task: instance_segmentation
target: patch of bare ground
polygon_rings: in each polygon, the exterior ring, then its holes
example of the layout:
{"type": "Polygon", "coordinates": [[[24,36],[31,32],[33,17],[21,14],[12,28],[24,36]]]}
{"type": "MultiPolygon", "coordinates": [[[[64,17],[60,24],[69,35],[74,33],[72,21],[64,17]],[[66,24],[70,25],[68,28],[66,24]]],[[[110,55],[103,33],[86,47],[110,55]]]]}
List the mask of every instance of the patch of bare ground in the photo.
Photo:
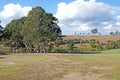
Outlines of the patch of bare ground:
{"type": "Polygon", "coordinates": [[[70,59],[60,58],[59,58],[55,56],[49,56],[48,55],[47,60],[52,61],[56,61],[57,60],[61,61],[70,62],[71,60],[70,59]]]}
{"type": "Polygon", "coordinates": [[[117,68],[114,67],[116,66],[105,66],[97,67],[99,66],[94,66],[92,67],[91,68],[91,69],[101,71],[111,71],[117,68]]]}
{"type": "Polygon", "coordinates": [[[54,76],[53,77],[49,77],[48,75],[55,74],[56,77],[56,74],[59,78],[60,77],[63,75],[61,71],[62,69],[63,71],[65,67],[65,69],[72,67],[70,66],[71,64],[69,62],[71,61],[68,59],[62,59],[57,57],[53,55],[44,55],[46,56],[44,60],[41,62],[37,61],[33,63],[32,61],[31,64],[30,64],[23,66],[27,69],[22,71],[21,72],[16,74],[17,75],[8,76],[0,77],[0,80],[53,80],[54,76]],[[56,73],[59,72],[61,73],[56,73]],[[62,75],[58,75],[59,74],[60,74],[62,75]],[[68,65],[67,63],[68,62],[68,65]]]}
{"type": "Polygon", "coordinates": [[[0,62],[0,64],[9,65],[14,65],[16,63],[9,61],[3,61],[5,62],[0,62]]]}
{"type": "Polygon", "coordinates": [[[67,75],[63,75],[65,76],[61,79],[59,80],[102,80],[99,75],[91,73],[71,73],[67,75]]]}

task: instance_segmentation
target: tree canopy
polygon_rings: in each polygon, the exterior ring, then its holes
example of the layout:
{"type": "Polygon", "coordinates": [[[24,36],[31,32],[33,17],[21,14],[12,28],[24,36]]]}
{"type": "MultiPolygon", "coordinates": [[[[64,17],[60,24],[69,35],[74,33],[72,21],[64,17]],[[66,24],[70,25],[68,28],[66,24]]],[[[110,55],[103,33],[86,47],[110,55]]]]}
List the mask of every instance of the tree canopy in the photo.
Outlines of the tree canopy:
{"type": "Polygon", "coordinates": [[[98,33],[98,32],[97,28],[93,29],[92,28],[91,33],[94,34],[98,33]]]}

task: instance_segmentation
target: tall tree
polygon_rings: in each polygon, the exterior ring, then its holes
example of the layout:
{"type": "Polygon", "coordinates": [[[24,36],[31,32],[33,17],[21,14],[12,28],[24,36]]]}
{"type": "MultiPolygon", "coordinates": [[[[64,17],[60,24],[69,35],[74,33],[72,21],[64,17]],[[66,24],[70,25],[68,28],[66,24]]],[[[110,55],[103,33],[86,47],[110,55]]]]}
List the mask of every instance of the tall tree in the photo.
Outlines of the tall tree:
{"type": "Polygon", "coordinates": [[[53,17],[53,15],[49,13],[47,13],[40,7],[36,7],[32,9],[29,13],[26,19],[25,24],[22,29],[21,32],[22,37],[23,35],[23,40],[26,46],[27,47],[31,46],[33,43],[35,48],[36,47],[41,48],[38,50],[41,50],[41,53],[42,51],[45,52],[45,47],[46,47],[48,42],[51,41],[53,41],[57,39],[57,37],[61,35],[61,31],[58,25],[57,24],[58,21],[57,18],[53,17]]]}

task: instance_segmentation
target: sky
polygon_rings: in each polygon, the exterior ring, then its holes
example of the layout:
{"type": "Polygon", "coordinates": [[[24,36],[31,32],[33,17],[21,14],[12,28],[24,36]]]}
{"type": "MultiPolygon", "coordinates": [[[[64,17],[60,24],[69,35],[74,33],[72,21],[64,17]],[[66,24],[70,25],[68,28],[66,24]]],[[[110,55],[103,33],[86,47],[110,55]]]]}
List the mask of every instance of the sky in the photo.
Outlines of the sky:
{"type": "Polygon", "coordinates": [[[40,6],[46,11],[46,12],[51,13],[56,17],[58,18],[59,22],[59,24],[58,24],[62,31],[62,34],[71,34],[78,33],[76,34],[85,33],[90,33],[92,29],[97,28],[99,33],[103,34],[107,34],[112,31],[120,31],[120,0],[1,0],[0,3],[0,20],[2,21],[1,25],[5,27],[11,20],[20,18],[24,16],[27,16],[28,12],[33,8],[31,7],[40,6]]]}

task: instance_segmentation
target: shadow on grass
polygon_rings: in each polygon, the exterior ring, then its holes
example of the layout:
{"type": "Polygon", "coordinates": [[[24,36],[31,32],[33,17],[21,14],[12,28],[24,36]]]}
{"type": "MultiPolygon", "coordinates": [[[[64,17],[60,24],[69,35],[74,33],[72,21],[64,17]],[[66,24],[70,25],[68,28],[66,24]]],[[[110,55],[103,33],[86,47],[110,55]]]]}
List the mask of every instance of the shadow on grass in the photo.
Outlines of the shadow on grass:
{"type": "Polygon", "coordinates": [[[8,55],[8,54],[4,52],[0,52],[0,55],[8,55]]]}
{"type": "Polygon", "coordinates": [[[0,56],[0,59],[4,59],[5,57],[0,56]]]}

